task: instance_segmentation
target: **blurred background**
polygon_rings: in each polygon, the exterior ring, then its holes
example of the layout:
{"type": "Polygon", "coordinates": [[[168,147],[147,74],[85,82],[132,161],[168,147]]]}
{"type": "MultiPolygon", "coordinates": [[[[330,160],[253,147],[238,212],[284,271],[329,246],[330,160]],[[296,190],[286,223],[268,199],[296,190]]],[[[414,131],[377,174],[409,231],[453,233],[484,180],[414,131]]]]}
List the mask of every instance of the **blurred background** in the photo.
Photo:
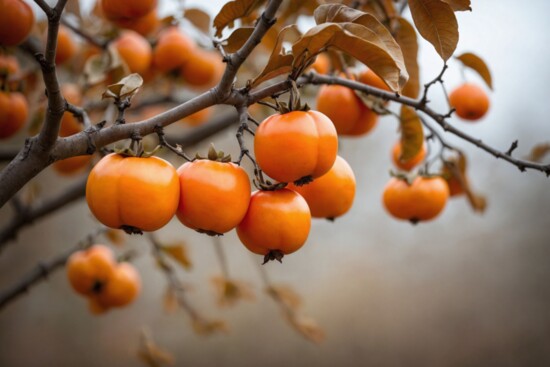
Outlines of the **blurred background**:
{"type": "MultiPolygon", "coordinates": [[[[206,317],[226,320],[230,331],[206,337],[196,335],[185,312],[165,313],[163,299],[167,281],[156,265],[145,237],[132,236],[125,246],[141,254],[134,261],[143,279],[142,295],[129,307],[95,317],[89,313],[86,301],[71,290],[62,269],[0,312],[0,366],[136,366],[140,331],[145,327],[159,345],[174,355],[177,366],[335,366],[550,366],[550,180],[542,173],[531,171],[522,174],[517,168],[447,134],[445,138],[463,148],[469,159],[469,176],[473,187],[489,199],[485,214],[475,214],[463,197],[450,200],[443,214],[432,222],[414,225],[392,219],[381,206],[381,193],[389,177],[391,144],[398,138],[395,118],[384,117],[372,133],[363,139],[342,139],[340,153],[355,170],[358,194],[351,212],[332,223],[315,219],[309,240],[302,250],[284,259],[284,264],[272,263],[263,266],[274,284],[290,284],[303,300],[301,312],[314,319],[327,335],[319,346],[304,339],[289,326],[276,303],[265,294],[258,267],[262,258],[249,254],[232,231],[221,239],[232,278],[249,284],[257,299],[253,302],[242,301],[231,308],[219,308],[211,279],[221,274],[212,239],[183,227],[176,219],[158,233],[158,238],[166,242],[185,241],[194,267],[189,271],[178,269],[178,274],[189,287],[188,300],[206,317]]],[[[550,59],[548,18],[550,2],[542,0],[521,3],[513,0],[472,1],[473,12],[457,13],[461,33],[457,54],[471,50],[485,59],[492,70],[495,89],[490,95],[492,106],[486,118],[472,125],[453,118],[452,124],[504,151],[518,138],[517,156],[525,156],[535,144],[550,141],[550,104],[546,103],[550,59]]],[[[27,228],[0,254],[0,290],[16,282],[40,261],[52,257],[75,244],[97,226],[83,199],[27,228]]],[[[443,65],[430,44],[421,41],[420,60],[422,81],[432,80],[443,65]]],[[[36,178],[44,195],[55,195],[70,185],[73,179],[60,178],[49,168],[36,178]]],[[[236,153],[233,127],[196,147],[203,154],[211,141],[224,150],[236,153]]],[[[450,89],[462,82],[458,63],[451,61],[444,83],[450,89]]],[[[446,111],[445,99],[435,86],[430,95],[436,110],[446,111]]],[[[218,9],[224,1],[186,1],[186,5],[218,9]]],[[[5,224],[13,214],[9,205],[0,210],[0,224],[5,224]]],[[[467,79],[483,84],[477,76],[467,71],[467,79]]],[[[182,160],[171,159],[177,167],[182,160]]]]}

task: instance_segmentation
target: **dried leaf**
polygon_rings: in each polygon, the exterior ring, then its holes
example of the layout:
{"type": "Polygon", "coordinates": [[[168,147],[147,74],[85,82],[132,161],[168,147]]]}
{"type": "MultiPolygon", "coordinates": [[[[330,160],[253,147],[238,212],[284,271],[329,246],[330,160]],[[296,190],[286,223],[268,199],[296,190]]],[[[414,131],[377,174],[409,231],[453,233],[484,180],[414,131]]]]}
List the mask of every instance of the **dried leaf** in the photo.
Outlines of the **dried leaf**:
{"type": "Polygon", "coordinates": [[[163,298],[163,302],[164,310],[168,313],[174,313],[179,307],[179,306],[176,293],[172,287],[168,287],[165,293],[163,298]]]}
{"type": "Polygon", "coordinates": [[[250,284],[227,279],[219,276],[212,278],[212,282],[217,290],[218,296],[218,305],[221,307],[232,306],[241,300],[254,301],[255,297],[250,284]]]}
{"type": "Polygon", "coordinates": [[[535,162],[541,162],[550,151],[550,143],[542,143],[544,144],[539,144],[533,147],[530,153],[526,158],[528,160],[535,162]]]}
{"type": "Polygon", "coordinates": [[[110,242],[115,245],[120,246],[121,246],[126,242],[127,236],[123,230],[122,230],[110,228],[105,232],[105,235],[110,242]]]}
{"type": "Polygon", "coordinates": [[[493,89],[492,81],[492,77],[489,69],[486,63],[478,56],[472,53],[464,53],[459,56],[455,58],[461,61],[463,65],[472,69],[478,73],[486,83],[490,89],[493,89]]]}
{"type": "Polygon", "coordinates": [[[463,192],[465,193],[469,203],[473,210],[482,214],[486,209],[487,205],[487,201],[485,197],[473,191],[467,176],[466,169],[467,171],[467,163],[465,155],[460,155],[457,157],[449,159],[445,162],[445,164],[442,175],[446,179],[452,194],[455,190],[455,196],[463,192]]]}
{"type": "Polygon", "coordinates": [[[74,14],[77,18],[81,19],[80,1],[78,0],[73,0],[71,1],[67,1],[64,11],[65,12],[64,16],[68,13],[74,14]]]}
{"type": "Polygon", "coordinates": [[[119,54],[116,48],[112,44],[108,47],[107,51],[100,54],[91,56],[86,62],[84,66],[84,73],[86,84],[92,86],[100,83],[104,81],[109,77],[113,80],[117,80],[121,79],[128,69],[119,54]],[[124,73],[120,75],[122,71],[124,73]]]}
{"type": "Polygon", "coordinates": [[[471,11],[471,4],[470,0],[441,0],[444,2],[449,4],[454,11],[471,11]]]}
{"type": "Polygon", "coordinates": [[[232,32],[230,36],[221,43],[227,53],[233,53],[239,50],[245,43],[254,31],[254,27],[243,27],[239,28],[232,32]]]}
{"type": "Polygon", "coordinates": [[[189,270],[192,268],[192,263],[190,259],[187,247],[185,243],[178,243],[172,245],[162,246],[161,249],[179,263],[184,269],[189,270]]]}
{"type": "Polygon", "coordinates": [[[293,41],[298,39],[301,35],[296,25],[291,25],[282,29],[278,36],[276,44],[269,59],[267,64],[262,72],[252,81],[251,85],[256,86],[275,77],[291,71],[294,59],[293,55],[284,51],[283,47],[283,43],[288,34],[293,41]]]}
{"type": "Polygon", "coordinates": [[[300,307],[302,303],[302,299],[295,290],[291,287],[287,285],[270,285],[266,290],[268,294],[277,300],[283,303],[288,309],[292,310],[296,310],[300,307]]]}
{"type": "Polygon", "coordinates": [[[229,333],[229,328],[226,322],[222,320],[208,320],[201,318],[195,318],[192,323],[193,330],[199,335],[204,336],[208,336],[217,333],[229,333]]]}
{"type": "Polygon", "coordinates": [[[201,31],[206,34],[210,34],[211,22],[210,15],[204,11],[200,9],[196,8],[187,8],[184,13],[184,17],[190,21],[195,27],[201,31]]]}
{"type": "Polygon", "coordinates": [[[286,316],[287,321],[303,336],[308,340],[313,342],[319,344],[325,340],[326,335],[324,331],[318,324],[314,319],[305,316],[287,313],[286,316]]]}
{"type": "Polygon", "coordinates": [[[400,118],[401,141],[402,149],[402,153],[398,160],[406,161],[412,158],[421,150],[424,140],[423,130],[421,121],[415,110],[408,106],[402,105],[401,109],[400,118]]]}
{"type": "Polygon", "coordinates": [[[432,44],[443,60],[447,60],[451,57],[455,50],[459,39],[458,24],[453,10],[449,4],[438,0],[409,0],[409,6],[414,23],[422,37],[432,44]]]}
{"type": "Polygon", "coordinates": [[[219,12],[214,19],[214,26],[216,29],[215,37],[222,37],[222,32],[225,27],[229,26],[236,20],[243,17],[247,16],[264,2],[260,0],[234,0],[226,3],[219,12]]]}
{"type": "Polygon", "coordinates": [[[130,97],[136,94],[141,86],[143,85],[143,78],[139,74],[133,73],[123,78],[116,83],[108,86],[106,91],[102,94],[102,98],[113,98],[117,99],[126,97],[130,97]]]}
{"type": "MultiPolygon", "coordinates": [[[[389,54],[401,72],[397,81],[399,88],[392,88],[397,91],[403,87],[407,80],[408,76],[402,52],[400,47],[388,29],[381,24],[373,15],[351,8],[338,4],[326,4],[317,8],[314,14],[315,20],[317,24],[329,23],[333,22],[342,24],[345,29],[364,40],[376,45],[381,48],[389,54]],[[346,24],[351,23],[365,27],[359,28],[346,24]]],[[[367,66],[380,75],[380,71],[384,69],[381,65],[378,70],[367,64],[367,66]]],[[[385,80],[384,74],[380,76],[385,80]]]]}
{"type": "Polygon", "coordinates": [[[146,331],[142,331],[140,342],[140,346],[137,353],[139,358],[147,365],[151,367],[173,366],[175,364],[175,360],[172,354],[161,348],[157,345],[153,341],[146,331]]]}
{"type": "Polygon", "coordinates": [[[416,32],[414,28],[406,19],[400,17],[395,19],[394,24],[395,34],[395,38],[400,47],[403,54],[405,64],[409,77],[409,78],[402,91],[402,94],[411,98],[417,98],[420,92],[420,88],[418,58],[418,42],[416,32]]]}
{"type": "Polygon", "coordinates": [[[283,3],[281,15],[278,18],[284,23],[291,19],[294,20],[300,15],[304,14],[309,15],[313,13],[315,9],[319,6],[319,0],[294,0],[292,1],[288,1],[283,3]]]}

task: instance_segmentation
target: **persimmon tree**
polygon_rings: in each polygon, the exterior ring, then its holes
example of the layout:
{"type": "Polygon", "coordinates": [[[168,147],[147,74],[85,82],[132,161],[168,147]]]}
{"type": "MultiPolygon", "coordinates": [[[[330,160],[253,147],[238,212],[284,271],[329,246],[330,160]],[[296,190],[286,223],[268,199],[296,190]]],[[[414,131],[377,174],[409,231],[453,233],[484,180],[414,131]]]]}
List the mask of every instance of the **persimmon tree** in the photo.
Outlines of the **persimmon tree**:
{"type": "MultiPolygon", "coordinates": [[[[337,146],[370,133],[380,117],[396,120],[401,130],[392,152],[396,170],[382,195],[390,215],[416,223],[434,218],[443,210],[449,196],[466,197],[475,211],[484,211],[485,199],[470,188],[465,153],[445,139],[450,133],[523,171],[530,170],[550,175],[550,164],[541,163],[549,145],[536,145],[530,160],[514,157],[517,140],[504,152],[458,128],[452,121],[456,117],[471,122],[480,120],[489,110],[492,79],[488,66],[475,52],[456,55],[459,33],[455,12],[471,11],[470,0],[392,0],[334,1],[233,0],[226,3],[213,18],[201,9],[182,7],[160,19],[156,0],[112,2],[98,0],[90,14],[82,14],[78,1],[57,0],[53,5],[43,0],[34,0],[43,13],[36,16],[23,0],[0,0],[0,131],[2,168],[0,172],[0,207],[13,203],[12,219],[0,230],[0,248],[15,242],[19,230],[85,196],[92,212],[103,225],[74,247],[45,262],[0,294],[1,308],[69,261],[69,279],[78,293],[90,297],[94,313],[125,304],[139,291],[139,277],[133,267],[125,267],[132,253],[117,261],[105,247],[91,247],[102,234],[116,243],[120,229],[132,234],[158,230],[176,214],[185,226],[215,237],[236,228],[241,240],[250,251],[265,256],[264,261],[277,260],[299,249],[309,234],[311,216],[333,219],[348,212],[355,193],[355,179],[351,167],[337,154],[337,146]],[[74,176],[74,185],[57,197],[44,197],[40,204],[25,202],[20,193],[36,175],[51,165],[61,174],[74,176]],[[233,127],[240,156],[230,157],[212,147],[206,156],[188,154],[191,146],[228,127],[233,127]],[[466,83],[447,93],[445,74],[468,67],[479,74],[486,86],[466,83]],[[426,41],[441,58],[441,71],[424,70],[418,62],[418,44],[426,41]],[[441,87],[449,108],[443,111],[434,110],[429,99],[434,87],[441,87]],[[163,129],[174,122],[191,125],[184,135],[174,136],[163,129]],[[21,136],[26,123],[28,136],[20,147],[10,143],[11,136],[21,136]],[[183,166],[178,170],[154,155],[162,155],[183,166]],[[254,169],[247,173],[240,165],[246,159],[254,169]],[[303,18],[308,27],[297,27],[297,18],[303,18]],[[251,194],[249,176],[258,191],[251,194]],[[403,16],[408,7],[412,21],[403,16]],[[421,84],[421,73],[428,82],[421,84]],[[32,30],[34,18],[40,19],[32,30]]],[[[187,310],[198,333],[208,333],[225,329],[222,322],[205,319],[191,306],[174,269],[175,262],[185,267],[188,261],[183,248],[161,243],[153,233],[147,233],[156,259],[169,284],[171,302],[187,310]]],[[[268,291],[297,330],[315,342],[321,339],[321,331],[301,317],[292,300],[292,292],[275,286],[263,275],[268,291]]],[[[247,290],[227,276],[219,281],[226,302],[246,296],[247,290]]],[[[146,338],[143,351],[145,359],[164,357],[146,338]]],[[[220,262],[224,264],[223,247],[216,241],[220,262]]]]}

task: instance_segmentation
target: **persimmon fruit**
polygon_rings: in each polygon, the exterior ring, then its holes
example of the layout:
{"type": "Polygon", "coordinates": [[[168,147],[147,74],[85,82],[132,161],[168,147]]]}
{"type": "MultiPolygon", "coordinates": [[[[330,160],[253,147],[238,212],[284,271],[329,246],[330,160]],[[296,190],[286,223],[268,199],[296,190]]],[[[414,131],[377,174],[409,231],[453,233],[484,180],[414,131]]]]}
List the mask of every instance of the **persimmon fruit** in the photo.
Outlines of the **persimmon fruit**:
{"type": "Polygon", "coordinates": [[[298,192],[306,201],[310,209],[312,217],[319,218],[326,218],[332,220],[345,214],[352,206],[354,200],[356,188],[356,181],[353,171],[349,165],[342,157],[338,156],[335,161],[331,169],[325,174],[307,185],[299,186],[290,183],[287,188],[298,192]]]}
{"type": "Polygon", "coordinates": [[[12,55],[4,54],[0,54],[0,78],[3,77],[16,74],[19,72],[20,68],[18,60],[12,55]]]}
{"type": "Polygon", "coordinates": [[[101,0],[101,5],[103,13],[108,20],[115,21],[125,19],[134,19],[146,16],[149,13],[155,9],[157,5],[157,0],[133,0],[129,1],[115,0],[101,0]]]}
{"type": "Polygon", "coordinates": [[[56,64],[61,65],[72,59],[78,51],[78,47],[76,42],[73,37],[71,30],[61,24],[58,31],[57,42],[57,46],[55,60],[56,64]]]}
{"type": "Polygon", "coordinates": [[[18,92],[8,92],[0,91],[0,139],[5,139],[10,137],[17,133],[24,125],[28,117],[29,108],[27,100],[25,96],[18,92]]]}
{"type": "Polygon", "coordinates": [[[490,104],[489,98],[486,92],[480,87],[472,83],[465,83],[451,91],[449,96],[449,100],[451,107],[455,108],[457,116],[463,119],[471,121],[479,120],[481,118],[486,114],[489,108],[490,104]]]}
{"type": "Polygon", "coordinates": [[[201,159],[185,163],[177,170],[180,184],[180,198],[177,213],[178,219],[186,226],[195,230],[213,235],[223,234],[233,229],[241,222],[247,211],[250,199],[251,189],[249,177],[242,167],[230,162],[222,162],[205,159],[201,159]]]}
{"type": "Polygon", "coordinates": [[[34,24],[34,14],[31,7],[25,2],[21,0],[0,0],[0,45],[5,46],[15,46],[26,40],[30,33],[34,24]]]}
{"type": "Polygon", "coordinates": [[[282,114],[274,114],[263,121],[256,130],[254,142],[254,151],[257,162],[261,169],[270,177],[280,182],[309,181],[326,173],[332,166],[337,156],[338,144],[336,129],[328,117],[317,111],[311,110],[307,112],[301,111],[294,111],[282,114]]]}
{"type": "Polygon", "coordinates": [[[443,178],[439,177],[426,177],[418,176],[410,184],[405,180],[398,178],[391,178],[384,190],[383,197],[383,202],[386,209],[393,217],[403,220],[407,220],[415,224],[421,221],[428,221],[433,219],[439,215],[445,207],[449,196],[449,189],[447,184],[443,178]]]}
{"type": "Polygon", "coordinates": [[[221,78],[224,70],[224,64],[220,55],[215,52],[197,49],[191,54],[188,61],[184,63],[180,70],[183,79],[191,86],[208,88],[217,84],[221,78]]]}
{"type": "Polygon", "coordinates": [[[143,36],[136,32],[131,30],[124,30],[114,42],[114,46],[128,67],[131,73],[145,74],[150,69],[152,61],[152,48],[148,41],[143,36]]]}
{"type": "Polygon", "coordinates": [[[358,80],[362,83],[369,85],[376,88],[384,90],[390,92],[391,90],[381,78],[375,73],[370,69],[365,69],[359,73],[358,80]]]}
{"type": "Polygon", "coordinates": [[[89,208],[97,219],[106,226],[113,228],[120,228],[132,233],[144,231],[154,231],[166,225],[174,215],[178,206],[180,190],[178,175],[174,167],[166,161],[157,157],[133,157],[112,153],[101,159],[90,172],[86,187],[86,197],[89,208]]]}
{"type": "Polygon", "coordinates": [[[400,169],[405,171],[409,171],[423,162],[426,156],[427,152],[426,145],[423,143],[421,149],[414,156],[407,160],[402,160],[400,159],[402,152],[402,144],[399,140],[393,145],[392,152],[392,160],[395,166],[400,169]]]}
{"type": "Polygon", "coordinates": [[[256,191],[252,194],[247,212],[243,220],[237,227],[237,235],[246,248],[252,252],[264,256],[264,263],[270,260],[281,260],[283,256],[295,252],[305,244],[311,227],[311,214],[307,203],[303,197],[295,191],[287,189],[281,189],[272,191],[256,191]]]}
{"type": "Polygon", "coordinates": [[[188,62],[196,51],[194,41],[184,34],[179,28],[172,26],[162,31],[159,35],[158,41],[153,51],[153,65],[161,72],[169,72],[182,67],[188,62]]]}

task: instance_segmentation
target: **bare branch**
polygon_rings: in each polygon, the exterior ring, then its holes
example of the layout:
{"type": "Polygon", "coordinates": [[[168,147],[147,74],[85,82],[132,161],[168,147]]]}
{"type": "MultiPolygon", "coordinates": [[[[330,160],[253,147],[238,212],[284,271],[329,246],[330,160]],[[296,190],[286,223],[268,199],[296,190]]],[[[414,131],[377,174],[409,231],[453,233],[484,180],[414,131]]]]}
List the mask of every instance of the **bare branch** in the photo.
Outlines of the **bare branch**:
{"type": "Polygon", "coordinates": [[[64,266],[69,257],[75,252],[89,247],[92,245],[96,237],[102,233],[105,232],[106,228],[102,227],[87,236],[75,246],[68,249],[62,253],[48,261],[39,263],[36,267],[20,279],[17,283],[0,293],[0,311],[8,304],[12,302],[25,293],[33,286],[42,281],[48,279],[49,275],[64,266]]]}

